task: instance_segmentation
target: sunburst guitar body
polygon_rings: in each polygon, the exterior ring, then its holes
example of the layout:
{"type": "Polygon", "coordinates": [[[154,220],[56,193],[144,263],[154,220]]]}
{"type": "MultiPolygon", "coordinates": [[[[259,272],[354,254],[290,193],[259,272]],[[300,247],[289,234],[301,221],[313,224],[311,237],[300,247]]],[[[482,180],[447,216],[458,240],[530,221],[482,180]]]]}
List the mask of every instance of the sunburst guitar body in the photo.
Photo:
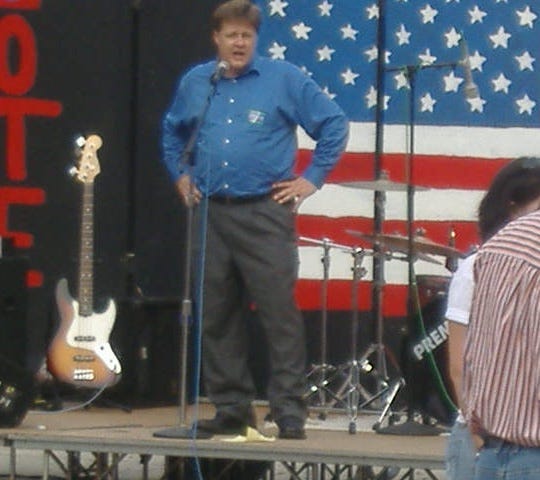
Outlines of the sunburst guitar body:
{"type": "Polygon", "coordinates": [[[64,383],[90,388],[104,388],[114,385],[121,377],[121,365],[109,343],[109,337],[114,325],[116,314],[116,306],[110,298],[104,312],[98,313],[93,311],[93,188],[94,180],[100,170],[96,152],[103,145],[100,136],[92,135],[84,141],[78,167],[74,169],[74,175],[83,185],[83,193],[80,244],[79,286],[78,299],[73,298],[69,292],[67,279],[62,279],[58,282],[55,294],[59,317],[59,325],[47,352],[47,368],[55,378],[64,383]]]}

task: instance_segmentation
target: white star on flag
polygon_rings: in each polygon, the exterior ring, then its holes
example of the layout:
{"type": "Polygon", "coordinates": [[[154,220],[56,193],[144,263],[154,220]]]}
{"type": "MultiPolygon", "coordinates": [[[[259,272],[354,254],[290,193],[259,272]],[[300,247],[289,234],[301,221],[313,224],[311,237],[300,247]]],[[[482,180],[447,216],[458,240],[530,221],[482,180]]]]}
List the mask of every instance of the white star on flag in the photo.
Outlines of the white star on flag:
{"type": "Polygon", "coordinates": [[[309,34],[312,30],[312,28],[304,24],[304,22],[300,22],[300,23],[293,26],[292,29],[297,39],[303,39],[308,40],[309,38],[309,34]]]}
{"type": "Polygon", "coordinates": [[[537,15],[531,11],[529,6],[525,6],[527,7],[522,11],[516,11],[517,15],[518,15],[520,20],[519,21],[520,26],[528,26],[529,28],[533,28],[533,22],[537,19],[537,15]]]}
{"type": "Polygon", "coordinates": [[[410,85],[408,76],[402,71],[399,72],[399,73],[395,75],[396,87],[397,90],[400,90],[402,88],[410,88],[410,85]]]}
{"type": "Polygon", "coordinates": [[[529,97],[526,93],[523,97],[516,101],[517,104],[519,108],[519,112],[520,114],[527,113],[528,115],[532,115],[532,112],[535,106],[536,106],[536,102],[529,98],[529,97]]]}
{"type": "Polygon", "coordinates": [[[425,24],[433,24],[435,20],[435,18],[438,14],[437,10],[433,8],[429,4],[424,7],[424,9],[420,10],[420,12],[422,16],[422,22],[425,24]]]}
{"type": "Polygon", "coordinates": [[[379,9],[377,5],[378,4],[372,4],[372,5],[366,8],[368,19],[377,19],[379,16],[379,9]]]}
{"type": "Polygon", "coordinates": [[[278,15],[282,17],[286,16],[285,12],[285,8],[289,5],[288,2],[287,2],[280,0],[272,0],[269,2],[270,10],[270,16],[274,15],[278,15]]]}
{"type": "Polygon", "coordinates": [[[319,5],[320,15],[323,16],[329,16],[331,15],[331,11],[333,7],[333,4],[331,4],[326,0],[325,0],[320,4],[319,5]]]}
{"type": "Polygon", "coordinates": [[[426,49],[424,53],[417,55],[420,60],[422,65],[428,66],[433,64],[437,61],[437,57],[433,56],[431,53],[430,48],[426,49]]]}
{"type": "Polygon", "coordinates": [[[534,61],[535,63],[535,58],[532,57],[528,51],[526,51],[521,55],[513,57],[518,61],[520,71],[528,70],[532,71],[534,70],[533,65],[534,61]]]}
{"type": "Polygon", "coordinates": [[[319,56],[318,60],[321,62],[324,61],[330,61],[332,60],[332,56],[335,52],[336,51],[328,46],[328,45],[324,45],[322,48],[317,50],[317,52],[319,56]]]}
{"type": "Polygon", "coordinates": [[[480,51],[476,50],[473,55],[469,56],[469,60],[471,68],[474,72],[474,70],[483,71],[483,65],[485,61],[486,63],[487,58],[483,56],[478,52],[480,51]]]}
{"type": "Polygon", "coordinates": [[[459,88],[459,87],[464,80],[464,79],[455,75],[454,71],[451,71],[447,76],[446,74],[443,78],[444,82],[444,91],[447,92],[457,92],[459,88]]]}
{"type": "Polygon", "coordinates": [[[285,52],[288,48],[285,46],[280,45],[276,42],[274,42],[268,51],[273,59],[279,59],[284,60],[285,58],[285,52]]]}
{"type": "Polygon", "coordinates": [[[493,44],[493,48],[497,48],[500,47],[504,48],[508,48],[508,41],[509,39],[512,35],[506,32],[504,28],[504,27],[501,26],[495,34],[489,36],[489,37],[493,44]]]}
{"type": "Polygon", "coordinates": [[[341,74],[344,84],[349,85],[355,85],[355,81],[359,76],[359,74],[354,72],[349,68],[347,68],[347,70],[341,74]]]}
{"type": "Polygon", "coordinates": [[[340,29],[341,30],[343,39],[347,39],[356,40],[356,37],[359,32],[352,27],[350,23],[340,29]]]}
{"type": "Polygon", "coordinates": [[[470,20],[471,24],[478,23],[476,22],[482,23],[484,18],[487,14],[487,13],[479,9],[478,5],[474,5],[474,8],[468,11],[468,12],[470,16],[470,20]]]}
{"type": "Polygon", "coordinates": [[[510,80],[505,77],[503,73],[500,73],[498,77],[492,80],[492,82],[494,87],[494,91],[497,92],[501,91],[505,93],[509,93],[509,86],[510,86],[512,82],[510,80]]]}
{"type": "Polygon", "coordinates": [[[410,39],[411,33],[406,30],[405,25],[401,24],[398,32],[396,32],[396,36],[398,39],[398,45],[403,45],[408,44],[410,43],[410,39]]]}
{"type": "Polygon", "coordinates": [[[447,48],[452,48],[458,46],[460,42],[462,37],[460,33],[459,34],[453,26],[452,28],[449,32],[445,33],[446,40],[446,44],[447,48]]]}
{"type": "Polygon", "coordinates": [[[422,96],[420,100],[421,104],[421,111],[423,112],[430,111],[428,112],[433,112],[435,104],[437,103],[435,99],[432,97],[430,93],[428,93],[423,96],[422,96]]]}

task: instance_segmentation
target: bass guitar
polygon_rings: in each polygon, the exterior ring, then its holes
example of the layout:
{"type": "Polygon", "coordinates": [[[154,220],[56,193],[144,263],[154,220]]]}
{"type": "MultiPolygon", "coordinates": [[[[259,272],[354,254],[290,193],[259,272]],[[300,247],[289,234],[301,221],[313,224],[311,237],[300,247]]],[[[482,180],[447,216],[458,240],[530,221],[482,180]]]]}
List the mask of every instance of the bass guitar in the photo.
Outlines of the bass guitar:
{"type": "Polygon", "coordinates": [[[58,329],[47,351],[47,368],[55,378],[64,383],[90,388],[102,388],[111,386],[119,381],[121,374],[121,365],[109,343],[109,337],[115,322],[116,308],[114,301],[109,299],[106,309],[100,313],[93,312],[93,245],[94,229],[93,225],[94,199],[94,179],[101,171],[96,151],[102,146],[102,139],[95,134],[81,141],[78,165],[72,168],[71,174],[83,185],[81,220],[78,287],[78,300],[70,296],[67,279],[61,279],[57,284],[55,295],[60,319],[58,329]]]}

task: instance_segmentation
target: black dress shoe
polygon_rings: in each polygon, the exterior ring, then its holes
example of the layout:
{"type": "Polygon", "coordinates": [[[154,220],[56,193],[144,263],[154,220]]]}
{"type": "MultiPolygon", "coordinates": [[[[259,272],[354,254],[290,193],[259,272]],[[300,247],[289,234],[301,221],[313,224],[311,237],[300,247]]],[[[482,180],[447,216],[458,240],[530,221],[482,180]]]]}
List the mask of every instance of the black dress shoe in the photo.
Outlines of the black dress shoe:
{"type": "Polygon", "coordinates": [[[304,421],[297,417],[289,415],[280,418],[276,420],[279,430],[278,438],[282,439],[305,439],[306,435],[304,425],[304,421]]]}
{"type": "Polygon", "coordinates": [[[218,435],[245,435],[248,426],[255,427],[255,420],[250,415],[249,419],[231,416],[218,411],[216,415],[213,419],[202,419],[197,421],[192,427],[205,432],[206,432],[218,435]]]}

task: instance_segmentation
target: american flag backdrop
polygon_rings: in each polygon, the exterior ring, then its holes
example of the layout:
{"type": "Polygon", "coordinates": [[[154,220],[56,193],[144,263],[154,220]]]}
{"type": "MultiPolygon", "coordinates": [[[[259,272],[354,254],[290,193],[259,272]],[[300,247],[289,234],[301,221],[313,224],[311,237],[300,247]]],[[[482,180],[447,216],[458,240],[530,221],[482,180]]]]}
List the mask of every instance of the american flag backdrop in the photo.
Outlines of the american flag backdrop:
{"type": "MultiPolygon", "coordinates": [[[[330,248],[329,266],[328,307],[336,310],[349,309],[351,305],[352,256],[349,247],[362,246],[368,253],[362,265],[367,270],[360,287],[359,306],[363,311],[371,308],[372,259],[369,255],[370,244],[347,233],[347,229],[373,233],[374,191],[344,187],[341,182],[374,179],[377,94],[376,74],[378,53],[377,30],[380,14],[385,18],[385,54],[382,115],[382,168],[394,182],[405,182],[410,140],[409,111],[412,100],[415,120],[414,132],[413,183],[422,187],[414,195],[414,228],[422,229],[430,240],[446,245],[451,228],[456,232],[456,247],[464,253],[477,243],[476,214],[478,203],[495,172],[510,159],[524,155],[540,155],[540,80],[537,71],[540,53],[539,30],[540,5],[536,2],[517,0],[385,0],[383,12],[376,0],[257,0],[264,15],[258,46],[259,53],[298,64],[345,110],[351,120],[351,135],[346,153],[324,187],[302,204],[298,221],[299,235],[314,241],[300,241],[300,279],[297,296],[302,309],[321,308],[320,282],[323,276],[322,246],[317,243],[326,238],[338,247],[330,248]],[[467,60],[479,93],[473,96],[465,94],[467,60]],[[415,86],[413,99],[407,72],[412,69],[415,86]]],[[[405,314],[408,271],[406,262],[394,259],[384,262],[384,313],[389,316],[405,314]]],[[[385,193],[383,232],[405,234],[407,230],[407,198],[405,192],[390,191],[385,193]]],[[[416,274],[449,276],[442,257],[440,265],[418,260],[414,265],[416,274]]],[[[313,142],[300,130],[299,170],[308,161],[313,142]]]]}

